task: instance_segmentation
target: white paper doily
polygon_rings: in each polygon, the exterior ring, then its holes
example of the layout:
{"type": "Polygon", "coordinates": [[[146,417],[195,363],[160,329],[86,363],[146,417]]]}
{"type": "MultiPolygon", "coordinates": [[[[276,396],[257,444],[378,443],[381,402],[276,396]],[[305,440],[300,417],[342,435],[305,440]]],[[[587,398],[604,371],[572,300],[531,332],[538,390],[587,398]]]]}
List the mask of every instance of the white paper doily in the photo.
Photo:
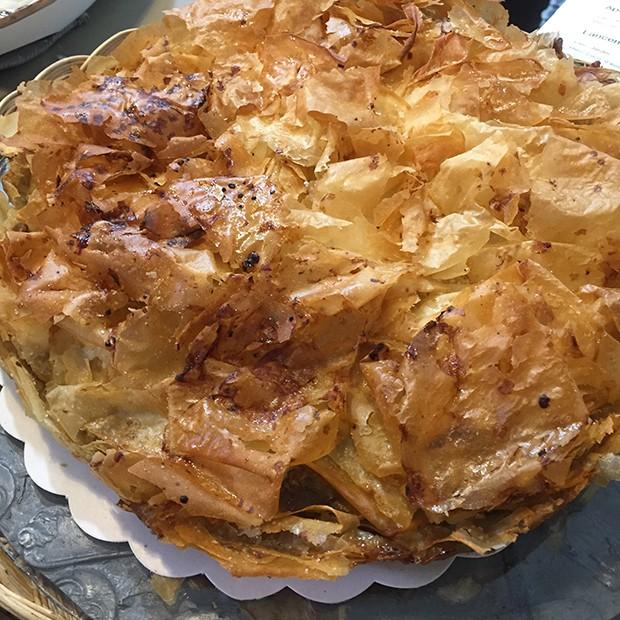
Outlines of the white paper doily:
{"type": "Polygon", "coordinates": [[[43,428],[27,416],[12,381],[4,372],[0,370],[0,383],[5,387],[0,394],[0,424],[8,434],[24,443],[24,462],[29,475],[38,486],[47,491],[67,498],[72,517],[80,528],[89,535],[99,540],[111,542],[127,542],[137,559],[151,572],[168,577],[186,577],[203,574],[223,593],[238,600],[258,599],[266,597],[288,587],[307,599],[323,603],[339,603],[355,597],[376,582],[394,588],[409,589],[422,587],[436,580],[451,566],[452,559],[435,562],[425,566],[407,565],[399,563],[380,563],[357,567],[349,575],[330,582],[293,579],[235,578],[206,554],[196,550],[182,550],[172,545],[163,543],[134,515],[117,508],[118,497],[96,477],[87,464],[76,459],[43,428]]]}

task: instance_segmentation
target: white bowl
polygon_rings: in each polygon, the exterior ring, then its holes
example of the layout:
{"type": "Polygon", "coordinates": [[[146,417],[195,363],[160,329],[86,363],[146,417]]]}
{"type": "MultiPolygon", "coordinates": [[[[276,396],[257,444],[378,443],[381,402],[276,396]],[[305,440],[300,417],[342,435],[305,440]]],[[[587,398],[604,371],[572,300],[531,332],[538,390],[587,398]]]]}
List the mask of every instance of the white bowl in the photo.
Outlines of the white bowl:
{"type": "Polygon", "coordinates": [[[60,31],[73,21],[94,3],[94,0],[0,0],[0,55],[60,31]]]}

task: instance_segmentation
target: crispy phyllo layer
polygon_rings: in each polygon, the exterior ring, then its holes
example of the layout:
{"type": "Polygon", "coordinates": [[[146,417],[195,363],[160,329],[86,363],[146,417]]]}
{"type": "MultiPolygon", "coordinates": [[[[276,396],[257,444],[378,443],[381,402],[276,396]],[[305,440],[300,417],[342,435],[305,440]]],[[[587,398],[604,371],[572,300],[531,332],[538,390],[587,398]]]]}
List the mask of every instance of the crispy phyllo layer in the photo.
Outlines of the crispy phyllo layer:
{"type": "Polygon", "coordinates": [[[320,0],[202,0],[134,33],[114,53],[61,81],[23,85],[16,118],[0,122],[7,171],[2,178],[0,262],[0,355],[31,413],[118,492],[120,501],[168,541],[205,550],[235,574],[329,579],[344,575],[357,564],[383,560],[423,562],[469,550],[485,553],[508,544],[576,497],[597,473],[615,470],[620,438],[620,82],[600,67],[577,68],[555,48],[508,25],[506,12],[496,0],[320,0]]]}

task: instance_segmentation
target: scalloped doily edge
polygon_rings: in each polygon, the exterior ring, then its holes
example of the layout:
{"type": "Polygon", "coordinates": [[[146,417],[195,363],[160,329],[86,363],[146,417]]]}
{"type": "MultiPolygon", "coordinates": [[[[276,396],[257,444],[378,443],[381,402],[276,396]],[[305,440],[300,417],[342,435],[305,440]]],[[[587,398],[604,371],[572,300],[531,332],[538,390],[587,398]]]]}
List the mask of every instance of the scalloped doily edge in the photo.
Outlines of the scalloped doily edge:
{"type": "Polygon", "coordinates": [[[375,583],[398,589],[414,589],[430,584],[446,572],[453,562],[453,558],[435,562],[425,566],[409,565],[393,562],[358,566],[347,576],[331,581],[308,581],[297,579],[253,578],[238,578],[233,576],[205,553],[193,549],[183,550],[161,541],[134,515],[117,507],[118,496],[96,477],[87,464],[74,457],[34,420],[26,415],[13,382],[4,371],[0,371],[0,382],[4,388],[0,394],[0,424],[9,435],[24,443],[24,459],[26,470],[36,485],[48,492],[66,497],[73,520],[85,533],[101,541],[128,544],[138,561],[153,573],[166,577],[180,578],[203,574],[218,590],[236,600],[248,600],[265,598],[287,587],[306,599],[322,603],[340,603],[356,597],[375,583]]]}

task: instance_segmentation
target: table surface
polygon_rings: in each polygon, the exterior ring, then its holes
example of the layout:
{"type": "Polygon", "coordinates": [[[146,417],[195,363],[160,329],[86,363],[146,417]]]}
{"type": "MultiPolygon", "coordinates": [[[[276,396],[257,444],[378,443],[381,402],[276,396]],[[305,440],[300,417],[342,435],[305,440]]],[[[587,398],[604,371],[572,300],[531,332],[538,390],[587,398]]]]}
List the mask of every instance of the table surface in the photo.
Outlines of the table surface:
{"type": "MultiPolygon", "coordinates": [[[[37,489],[24,470],[21,445],[0,431],[0,531],[26,561],[70,596],[91,617],[103,620],[177,619],[182,620],[274,620],[296,618],[307,620],[370,620],[479,618],[503,620],[613,620],[620,612],[620,484],[598,490],[592,489],[563,512],[498,555],[481,560],[458,560],[439,581],[421,590],[401,591],[375,586],[352,601],[337,606],[315,605],[286,590],[264,601],[236,602],[221,594],[203,578],[186,579],[169,605],[158,595],[151,575],[134,559],[126,545],[114,545],[93,540],[75,527],[65,501],[37,489]]],[[[87,53],[117,31],[155,20],[163,9],[174,7],[174,0],[98,0],[89,11],[89,20],[63,37],[42,55],[18,67],[0,72],[0,97],[62,56],[87,53]]]]}

